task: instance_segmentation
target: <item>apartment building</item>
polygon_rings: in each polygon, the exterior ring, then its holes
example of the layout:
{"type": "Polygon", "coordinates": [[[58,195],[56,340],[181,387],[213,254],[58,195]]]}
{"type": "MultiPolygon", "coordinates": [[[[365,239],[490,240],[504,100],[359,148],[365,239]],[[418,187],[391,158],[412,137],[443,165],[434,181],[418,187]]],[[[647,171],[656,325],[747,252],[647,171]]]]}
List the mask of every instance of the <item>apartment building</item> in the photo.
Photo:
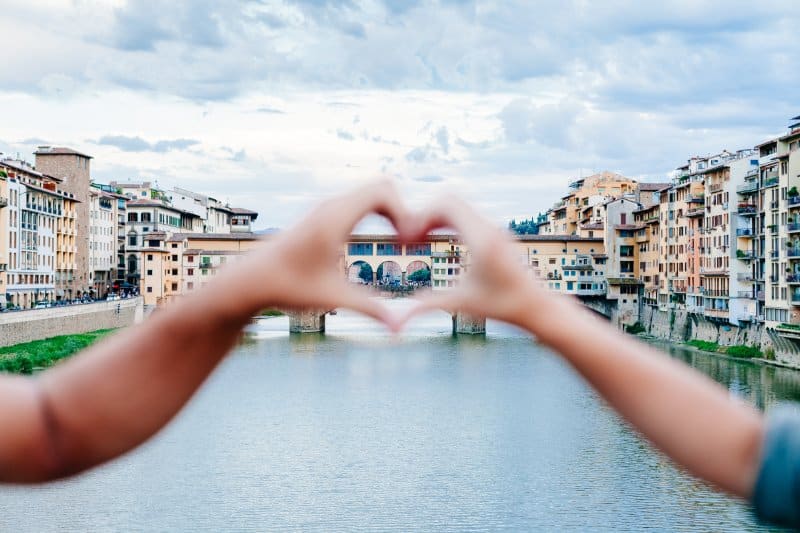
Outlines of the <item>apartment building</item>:
{"type": "MultiPolygon", "coordinates": [[[[655,201],[634,211],[634,223],[637,227],[636,234],[636,244],[638,249],[639,273],[639,278],[642,283],[642,300],[644,304],[656,306],[658,301],[658,293],[661,275],[659,271],[660,267],[661,232],[660,224],[661,220],[660,210],[661,206],[660,202],[655,201]]],[[[656,194],[658,198],[663,187],[656,194]]]]}
{"type": "Polygon", "coordinates": [[[588,222],[592,215],[594,206],[625,195],[634,194],[638,186],[636,181],[621,175],[605,171],[588,177],[575,179],[570,182],[570,191],[547,212],[547,222],[540,224],[539,229],[539,234],[560,235],[576,235],[580,225],[588,222]]]}
{"type": "Polygon", "coordinates": [[[56,251],[59,220],[63,215],[65,198],[71,199],[71,195],[59,188],[63,180],[39,172],[23,161],[7,159],[0,162],[0,168],[6,176],[4,181],[7,198],[6,206],[0,211],[1,225],[7,230],[4,236],[7,259],[7,267],[4,285],[4,300],[6,305],[28,308],[41,301],[56,301],[56,251]]]}
{"type": "Polygon", "coordinates": [[[104,298],[109,292],[116,292],[115,283],[118,279],[117,275],[119,239],[119,210],[118,195],[93,186],[89,192],[90,210],[90,228],[89,239],[90,261],[93,277],[93,283],[91,292],[94,297],[104,298]]]}
{"type": "Polygon", "coordinates": [[[169,303],[172,299],[195,289],[205,286],[216,274],[218,269],[231,262],[235,261],[243,254],[257,245],[259,241],[258,236],[252,233],[207,234],[203,233],[177,233],[168,237],[163,233],[154,233],[148,241],[148,246],[142,249],[141,290],[145,305],[160,305],[169,303]]]}
{"type": "Polygon", "coordinates": [[[6,303],[6,274],[8,266],[9,243],[7,237],[9,232],[8,223],[8,218],[6,210],[8,206],[8,177],[7,172],[4,168],[0,168],[0,307],[5,307],[6,303]]]}
{"type": "MultiPolygon", "coordinates": [[[[60,188],[75,200],[74,212],[75,216],[74,224],[75,234],[74,268],[71,273],[72,279],[61,279],[59,289],[67,298],[70,292],[74,296],[89,294],[92,283],[92,273],[90,265],[89,248],[89,192],[91,180],[91,171],[90,166],[92,157],[69,148],[63,147],[41,146],[34,153],[36,170],[60,180],[60,188]]],[[[69,276],[68,270],[64,275],[69,276]]]]}
{"type": "Polygon", "coordinates": [[[527,265],[533,275],[546,284],[548,289],[565,294],[576,296],[604,296],[607,289],[605,273],[607,256],[604,249],[602,236],[590,238],[573,235],[521,235],[516,237],[515,244],[519,251],[520,262],[527,265]]]}

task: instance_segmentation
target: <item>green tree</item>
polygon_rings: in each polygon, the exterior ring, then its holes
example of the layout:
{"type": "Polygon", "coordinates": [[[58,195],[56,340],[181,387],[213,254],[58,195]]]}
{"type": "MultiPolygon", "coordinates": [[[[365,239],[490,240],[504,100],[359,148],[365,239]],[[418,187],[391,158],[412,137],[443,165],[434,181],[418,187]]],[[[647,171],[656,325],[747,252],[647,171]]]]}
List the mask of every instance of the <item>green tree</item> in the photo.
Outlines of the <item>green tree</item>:
{"type": "Polygon", "coordinates": [[[430,281],[431,274],[429,269],[424,268],[415,271],[407,277],[408,281],[417,282],[425,282],[430,281]]]}
{"type": "Polygon", "coordinates": [[[358,277],[366,283],[372,282],[372,270],[370,266],[366,263],[361,263],[360,269],[358,277]]]}

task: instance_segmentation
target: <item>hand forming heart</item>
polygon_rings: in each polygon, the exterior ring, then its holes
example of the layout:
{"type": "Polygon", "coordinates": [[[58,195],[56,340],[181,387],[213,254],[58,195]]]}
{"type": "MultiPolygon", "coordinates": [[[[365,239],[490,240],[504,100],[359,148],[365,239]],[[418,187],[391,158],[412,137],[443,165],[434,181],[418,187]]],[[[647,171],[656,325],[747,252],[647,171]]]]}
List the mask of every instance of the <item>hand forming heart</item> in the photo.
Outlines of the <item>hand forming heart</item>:
{"type": "Polygon", "coordinates": [[[434,308],[461,310],[474,315],[489,317],[520,325],[525,313],[538,300],[551,297],[545,290],[539,288],[527,271],[518,262],[508,235],[485,219],[463,201],[454,197],[444,197],[419,213],[411,212],[400,199],[395,185],[390,181],[378,181],[323,203],[292,228],[280,234],[255,252],[256,260],[245,261],[227,273],[231,283],[243,284],[269,276],[269,282],[262,285],[241,285],[242,303],[254,312],[266,305],[294,309],[308,308],[327,309],[346,307],[375,318],[396,333],[409,320],[418,314],[434,308]],[[418,304],[402,315],[396,315],[377,299],[371,298],[368,291],[348,283],[342,275],[340,265],[342,249],[354,226],[365,216],[373,213],[383,215],[394,225],[400,243],[417,242],[424,239],[429,232],[444,227],[454,228],[460,233],[469,247],[470,262],[465,269],[467,273],[465,283],[456,290],[432,294],[419,300],[418,304]]]}

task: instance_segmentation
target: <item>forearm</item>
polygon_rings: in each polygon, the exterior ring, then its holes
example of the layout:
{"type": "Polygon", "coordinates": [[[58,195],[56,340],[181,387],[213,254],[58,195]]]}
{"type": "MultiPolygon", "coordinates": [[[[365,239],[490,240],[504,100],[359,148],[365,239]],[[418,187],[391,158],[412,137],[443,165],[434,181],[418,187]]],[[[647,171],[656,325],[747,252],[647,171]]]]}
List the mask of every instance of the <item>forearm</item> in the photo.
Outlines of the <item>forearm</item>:
{"type": "Polygon", "coordinates": [[[744,497],[750,496],[756,475],[763,432],[762,417],[754,408],[731,396],[727,390],[700,373],[645,344],[613,329],[568,298],[549,297],[544,308],[530,310],[526,317],[526,327],[544,343],[559,353],[626,419],[654,444],[673,459],[693,473],[734,494],[744,497]]]}
{"type": "Polygon", "coordinates": [[[151,436],[173,417],[236,342],[253,309],[238,307],[229,283],[223,281],[192,294],[156,312],[143,323],[112,336],[71,360],[43,374],[39,379],[40,403],[46,426],[56,472],[47,473],[48,477],[67,475],[108,460],[138,445],[151,436]]]}

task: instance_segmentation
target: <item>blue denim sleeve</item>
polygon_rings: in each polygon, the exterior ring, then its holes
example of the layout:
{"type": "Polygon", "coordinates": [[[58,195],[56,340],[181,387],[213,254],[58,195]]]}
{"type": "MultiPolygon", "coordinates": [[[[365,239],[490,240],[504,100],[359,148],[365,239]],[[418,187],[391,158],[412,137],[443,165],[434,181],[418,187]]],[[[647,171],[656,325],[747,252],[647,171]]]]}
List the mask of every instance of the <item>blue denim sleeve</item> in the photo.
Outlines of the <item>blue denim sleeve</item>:
{"type": "Polygon", "coordinates": [[[781,405],[768,412],[766,435],[762,450],[759,471],[752,496],[752,504],[759,519],[780,525],[800,528],[800,411],[789,405],[781,405]]]}

